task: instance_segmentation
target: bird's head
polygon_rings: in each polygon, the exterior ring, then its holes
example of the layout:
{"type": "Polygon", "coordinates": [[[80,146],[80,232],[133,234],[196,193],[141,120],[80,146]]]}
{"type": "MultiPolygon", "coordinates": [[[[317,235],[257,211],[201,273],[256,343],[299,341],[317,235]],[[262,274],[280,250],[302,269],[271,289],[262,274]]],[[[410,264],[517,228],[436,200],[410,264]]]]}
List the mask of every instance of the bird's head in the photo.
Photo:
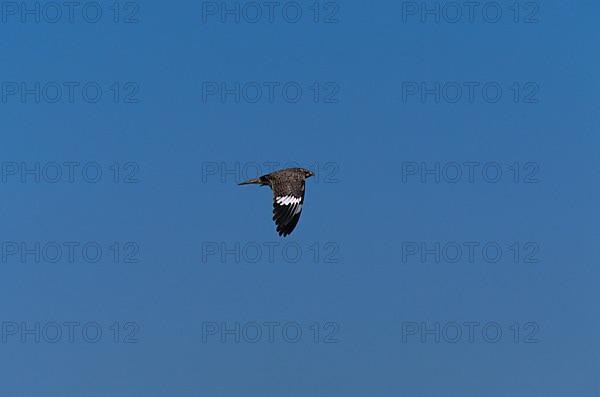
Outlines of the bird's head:
{"type": "Polygon", "coordinates": [[[315,175],[312,171],[306,169],[302,169],[302,170],[304,173],[305,178],[307,178],[311,177],[315,175]]]}

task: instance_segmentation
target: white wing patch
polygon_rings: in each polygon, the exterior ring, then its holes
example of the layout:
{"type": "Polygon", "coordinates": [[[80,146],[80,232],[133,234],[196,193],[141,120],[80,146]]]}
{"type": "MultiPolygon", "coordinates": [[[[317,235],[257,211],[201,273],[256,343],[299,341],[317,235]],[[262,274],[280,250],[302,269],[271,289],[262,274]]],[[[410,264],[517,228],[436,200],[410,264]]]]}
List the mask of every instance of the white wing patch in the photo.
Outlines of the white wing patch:
{"type": "Polygon", "coordinates": [[[292,232],[297,224],[303,208],[303,193],[286,193],[274,196],[274,200],[273,219],[277,225],[277,230],[280,235],[287,236],[292,232]]]}
{"type": "MultiPolygon", "coordinates": [[[[285,196],[277,197],[276,200],[277,204],[282,205],[288,205],[292,204],[294,205],[299,204],[302,200],[303,199],[292,196],[289,195],[285,196]]],[[[295,213],[299,212],[299,210],[295,210],[298,211],[295,213]]],[[[301,210],[301,204],[299,207],[300,207],[301,210]]]]}

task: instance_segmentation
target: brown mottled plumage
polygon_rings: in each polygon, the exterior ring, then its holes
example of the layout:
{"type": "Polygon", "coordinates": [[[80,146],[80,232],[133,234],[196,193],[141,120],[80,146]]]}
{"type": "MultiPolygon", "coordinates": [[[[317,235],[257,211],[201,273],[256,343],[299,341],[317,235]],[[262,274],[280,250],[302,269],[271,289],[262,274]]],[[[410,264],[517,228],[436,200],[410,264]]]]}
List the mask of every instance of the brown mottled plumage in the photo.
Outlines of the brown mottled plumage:
{"type": "Polygon", "coordinates": [[[252,184],[258,184],[262,186],[270,186],[273,192],[273,219],[277,226],[277,231],[280,236],[287,236],[293,231],[297,224],[303,207],[305,188],[305,180],[315,174],[311,171],[301,168],[288,168],[268,174],[262,176],[254,179],[239,183],[239,185],[252,184]]]}

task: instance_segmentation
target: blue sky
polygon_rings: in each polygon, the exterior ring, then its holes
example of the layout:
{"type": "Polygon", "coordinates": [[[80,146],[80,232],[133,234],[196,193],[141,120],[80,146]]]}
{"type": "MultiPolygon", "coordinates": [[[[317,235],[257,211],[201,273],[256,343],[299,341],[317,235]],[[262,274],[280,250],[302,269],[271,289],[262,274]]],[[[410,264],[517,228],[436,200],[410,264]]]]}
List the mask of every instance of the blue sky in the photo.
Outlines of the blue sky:
{"type": "Polygon", "coordinates": [[[224,15],[221,2],[84,3],[73,10],[51,3],[25,2],[30,13],[19,3],[4,2],[0,19],[1,111],[2,121],[0,204],[1,333],[0,394],[8,396],[160,396],[402,395],[413,396],[550,396],[599,394],[598,295],[598,127],[598,3],[590,1],[488,2],[473,10],[449,2],[403,2],[351,2],[283,2],[271,11],[264,3],[226,2],[224,15]],[[267,187],[237,186],[237,181],[293,162],[318,172],[307,184],[306,203],[297,229],[286,240],[277,236],[271,217],[271,194],[267,187]]]}

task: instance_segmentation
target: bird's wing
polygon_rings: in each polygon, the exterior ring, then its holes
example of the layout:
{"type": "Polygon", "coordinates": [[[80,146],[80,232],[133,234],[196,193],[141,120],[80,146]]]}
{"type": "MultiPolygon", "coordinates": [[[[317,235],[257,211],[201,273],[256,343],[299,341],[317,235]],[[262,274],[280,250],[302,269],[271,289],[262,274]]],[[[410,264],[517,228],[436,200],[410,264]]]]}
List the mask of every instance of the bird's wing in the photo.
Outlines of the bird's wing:
{"type": "Polygon", "coordinates": [[[293,231],[297,224],[301,214],[304,202],[305,184],[304,180],[288,180],[281,183],[273,184],[273,219],[277,226],[277,231],[280,236],[287,236],[293,231]]]}

